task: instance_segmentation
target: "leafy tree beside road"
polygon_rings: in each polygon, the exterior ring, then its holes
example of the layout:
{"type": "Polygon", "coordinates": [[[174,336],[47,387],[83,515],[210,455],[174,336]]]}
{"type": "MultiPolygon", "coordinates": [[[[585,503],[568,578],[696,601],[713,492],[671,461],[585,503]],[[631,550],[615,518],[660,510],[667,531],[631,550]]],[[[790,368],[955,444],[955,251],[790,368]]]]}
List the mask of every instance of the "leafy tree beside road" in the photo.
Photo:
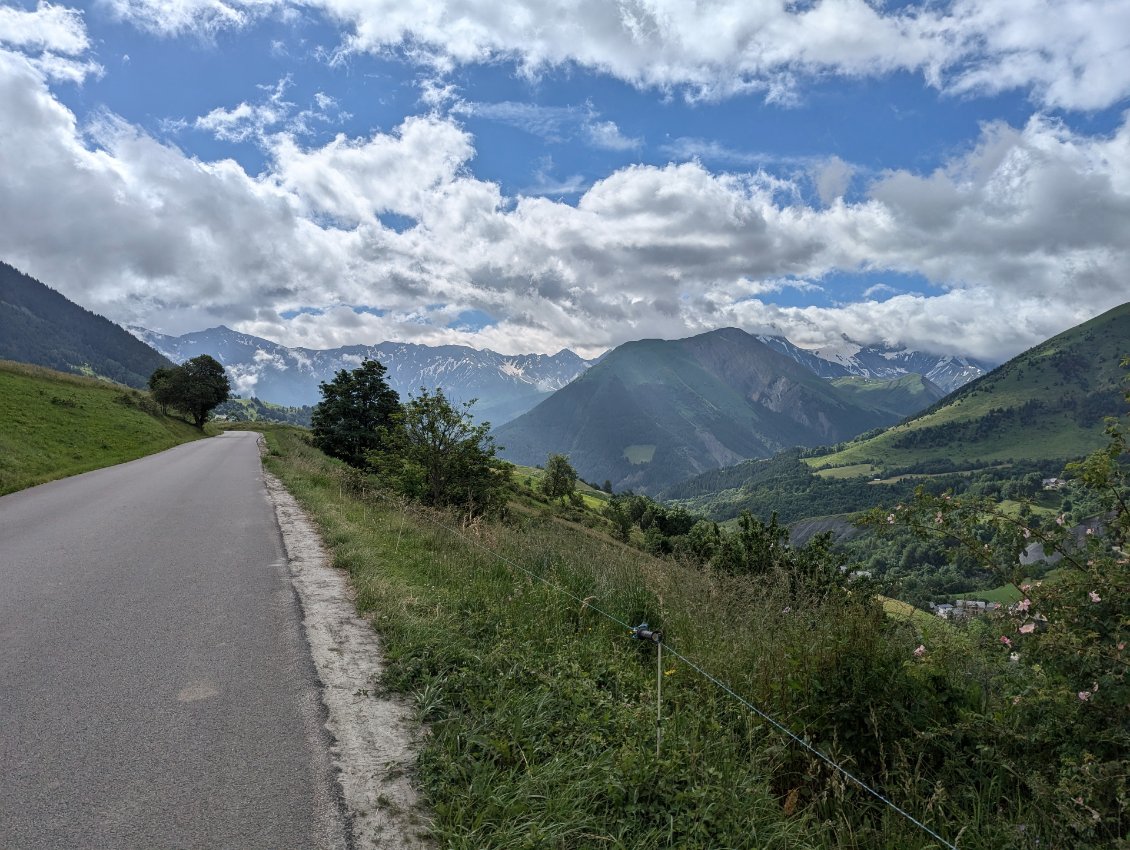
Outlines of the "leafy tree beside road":
{"type": "Polygon", "coordinates": [[[322,401],[314,408],[311,418],[311,429],[315,445],[326,453],[355,467],[362,468],[367,465],[367,455],[379,446],[381,431],[391,424],[393,416],[401,410],[399,395],[385,381],[386,368],[380,363],[370,359],[353,371],[339,370],[331,381],[321,383],[322,401]]]}
{"type": "Polygon", "coordinates": [[[149,378],[148,385],[154,399],[165,409],[173,408],[191,417],[196,427],[202,429],[210,412],[230,397],[230,385],[222,365],[209,355],[204,354],[189,360],[179,366],[155,370],[149,378]]]}
{"type": "Polygon", "coordinates": [[[497,458],[489,423],[475,425],[469,411],[472,401],[455,408],[440,389],[430,393],[426,388],[403,404],[385,380],[386,368],[377,361],[365,361],[358,369],[338,372],[332,381],[321,383],[322,401],[312,410],[311,427],[314,446],[356,468],[374,473],[384,485],[413,499],[432,506],[455,506],[475,516],[495,510],[506,502],[503,495],[509,466],[497,458]]]}
{"type": "Polygon", "coordinates": [[[393,416],[391,425],[383,430],[380,437],[381,447],[368,455],[369,463],[390,486],[408,496],[429,505],[458,507],[473,515],[491,512],[505,502],[504,488],[508,478],[508,465],[496,457],[497,448],[489,434],[490,423],[475,424],[469,411],[472,402],[465,403],[459,408],[453,406],[439,388],[432,393],[421,387],[420,395],[412,398],[393,416]]]}

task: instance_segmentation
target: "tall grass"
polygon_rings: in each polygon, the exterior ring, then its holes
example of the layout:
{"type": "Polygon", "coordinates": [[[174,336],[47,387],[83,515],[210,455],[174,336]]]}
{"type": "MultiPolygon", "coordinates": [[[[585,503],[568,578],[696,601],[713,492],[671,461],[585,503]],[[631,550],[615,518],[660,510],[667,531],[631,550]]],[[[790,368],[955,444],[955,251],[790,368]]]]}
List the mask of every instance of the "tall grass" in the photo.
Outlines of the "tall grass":
{"type": "Polygon", "coordinates": [[[928,848],[942,845],[791,742],[718,687],[677,661],[662,665],[661,742],[657,751],[655,647],[631,638],[627,626],[645,621],[664,632],[666,642],[872,783],[879,785],[945,836],[968,826],[961,847],[1002,847],[982,826],[999,818],[991,788],[979,814],[967,801],[978,790],[939,784],[937,748],[921,746],[916,722],[940,710],[907,671],[919,635],[912,623],[886,619],[879,603],[845,594],[800,593],[781,577],[734,578],[656,558],[539,514],[465,527],[457,518],[419,510],[370,489],[363,478],[322,456],[293,431],[270,430],[268,465],[316,518],[337,565],[351,574],[359,607],[383,637],[389,664],[383,686],[411,696],[430,733],[419,759],[420,780],[435,813],[435,832],[447,848],[928,848]]]}

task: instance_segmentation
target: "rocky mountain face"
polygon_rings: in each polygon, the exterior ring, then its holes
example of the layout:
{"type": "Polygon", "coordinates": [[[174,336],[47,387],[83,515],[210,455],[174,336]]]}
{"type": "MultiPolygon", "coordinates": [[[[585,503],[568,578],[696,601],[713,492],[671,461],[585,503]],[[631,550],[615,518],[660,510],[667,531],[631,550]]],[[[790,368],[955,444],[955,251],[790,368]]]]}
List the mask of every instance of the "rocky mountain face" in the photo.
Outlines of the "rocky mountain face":
{"type": "Polygon", "coordinates": [[[505,457],[520,464],[541,465],[550,453],[566,454],[584,479],[613,482],[614,487],[650,491],[701,472],[755,457],[766,457],[793,445],[813,446],[839,441],[898,419],[890,412],[859,403],[857,396],[842,390],[784,354],[742,330],[726,328],[679,341],[645,340],[622,344],[584,374],[528,412],[494,431],[505,457]]]}
{"type": "Polygon", "coordinates": [[[784,337],[763,335],[756,337],[763,343],[789,357],[825,379],[852,376],[876,379],[890,379],[909,374],[920,374],[948,394],[991,370],[992,364],[956,355],[937,355],[896,346],[876,345],[862,346],[844,335],[840,344],[820,349],[806,349],[798,347],[784,337]]]}
{"type": "Polygon", "coordinates": [[[461,346],[431,346],[387,341],[373,346],[350,346],[327,350],[288,347],[222,326],[174,337],[133,326],[128,330],[178,364],[200,354],[209,354],[224,364],[236,393],[288,406],[315,405],[320,399],[319,383],[331,380],[337,370],[352,370],[370,358],[386,366],[388,383],[404,398],[423,388],[441,388],[455,402],[479,399],[472,411],[479,420],[501,424],[525,412],[587,370],[589,363],[568,349],[553,355],[535,354],[507,355],[461,346]]]}

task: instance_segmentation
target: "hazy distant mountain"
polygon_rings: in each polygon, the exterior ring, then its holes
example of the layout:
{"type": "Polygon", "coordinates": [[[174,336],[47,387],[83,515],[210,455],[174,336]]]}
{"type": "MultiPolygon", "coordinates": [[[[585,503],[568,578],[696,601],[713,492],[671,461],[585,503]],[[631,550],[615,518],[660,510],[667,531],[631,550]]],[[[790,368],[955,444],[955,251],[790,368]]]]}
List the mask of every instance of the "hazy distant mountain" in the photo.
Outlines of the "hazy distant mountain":
{"type": "Polygon", "coordinates": [[[651,491],[694,474],[755,457],[765,457],[793,445],[813,446],[839,441],[900,418],[892,413],[865,406],[797,362],[744,331],[728,328],[677,341],[645,340],[623,344],[578,378],[527,413],[494,431],[506,458],[522,464],[543,464],[549,452],[565,453],[583,478],[598,481],[611,480],[615,487],[651,491]]]}
{"type": "Polygon", "coordinates": [[[41,365],[57,370],[98,376],[136,387],[144,387],[154,370],[172,365],[165,357],[112,322],[77,305],[46,285],[0,261],[0,358],[41,365]]]}
{"type": "Polygon", "coordinates": [[[866,378],[883,379],[897,378],[907,374],[920,374],[948,394],[990,370],[993,364],[957,355],[936,355],[900,347],[880,345],[862,346],[843,334],[840,344],[819,349],[806,349],[798,347],[784,337],[763,335],[756,337],[762,342],[805,366],[821,377],[834,378],[853,375],[866,378]]]}
{"type": "Polygon", "coordinates": [[[477,398],[474,413],[481,420],[501,424],[526,411],[586,370],[589,363],[568,349],[553,355],[534,354],[508,355],[461,346],[431,346],[386,341],[373,346],[350,346],[327,350],[291,348],[222,326],[173,338],[135,326],[129,330],[178,363],[205,352],[223,363],[231,378],[234,392],[287,406],[315,405],[320,399],[319,384],[329,380],[341,369],[352,370],[369,358],[385,364],[389,383],[404,398],[422,388],[442,388],[449,398],[459,402],[477,398]]]}

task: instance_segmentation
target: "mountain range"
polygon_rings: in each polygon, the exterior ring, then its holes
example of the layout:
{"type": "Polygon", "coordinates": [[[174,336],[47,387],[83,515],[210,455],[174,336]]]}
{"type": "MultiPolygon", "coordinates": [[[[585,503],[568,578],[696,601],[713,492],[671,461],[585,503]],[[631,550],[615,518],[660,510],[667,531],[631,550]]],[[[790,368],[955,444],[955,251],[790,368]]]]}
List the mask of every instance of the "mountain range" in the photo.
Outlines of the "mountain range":
{"type": "Polygon", "coordinates": [[[972,358],[955,355],[938,355],[896,346],[880,344],[862,345],[843,334],[838,344],[816,349],[800,348],[784,337],[759,335],[759,340],[805,366],[821,377],[832,379],[848,376],[878,379],[889,379],[908,374],[919,374],[948,394],[992,369],[992,364],[972,358]]]}
{"type": "Polygon", "coordinates": [[[60,371],[103,377],[134,387],[146,387],[148,378],[156,369],[173,365],[167,359],[114,323],[75,304],[53,289],[7,264],[0,262],[0,358],[39,365],[60,371]]]}
{"type": "Polygon", "coordinates": [[[228,372],[234,392],[288,406],[312,405],[320,400],[319,383],[330,381],[339,370],[353,370],[366,360],[377,360],[386,367],[388,384],[404,398],[424,388],[442,388],[453,402],[479,399],[472,412],[481,421],[503,423],[528,410],[586,370],[590,363],[567,349],[554,355],[534,354],[507,355],[455,345],[435,347],[411,343],[385,342],[370,346],[349,346],[326,350],[288,347],[222,326],[174,337],[133,326],[128,330],[176,363],[206,353],[220,361],[228,372]]]}
{"type": "MultiPolygon", "coordinates": [[[[580,375],[601,358],[586,360],[566,348],[554,355],[536,354],[505,355],[463,346],[433,346],[393,342],[319,350],[286,346],[222,326],[179,336],[169,336],[131,325],[130,332],[178,364],[200,354],[209,353],[226,366],[235,392],[288,406],[313,405],[320,399],[319,384],[332,378],[339,369],[354,369],[365,359],[376,359],[387,367],[389,384],[404,397],[422,388],[442,387],[453,401],[479,400],[473,411],[478,419],[501,425],[527,412],[580,375]]],[[[854,378],[883,381],[919,374],[927,380],[920,391],[926,395],[899,409],[903,417],[988,370],[988,364],[952,355],[935,355],[899,348],[845,344],[845,348],[818,352],[802,349],[780,336],[761,336],[756,338],[816,375],[833,381],[854,378]]],[[[917,396],[907,385],[907,394],[917,396]]]]}
{"type": "MultiPolygon", "coordinates": [[[[583,479],[611,482],[615,488],[651,491],[700,472],[756,457],[766,457],[794,445],[811,446],[833,443],[898,420],[902,415],[866,400],[866,394],[838,387],[765,341],[736,328],[725,328],[682,340],[644,340],[621,345],[578,378],[527,413],[494,430],[505,458],[526,465],[543,464],[550,453],[566,454],[583,479]]],[[[923,395],[921,408],[937,395],[923,395]]],[[[924,391],[929,383],[916,379],[924,391]]]]}
{"type": "Polygon", "coordinates": [[[699,475],[666,487],[659,496],[718,519],[733,517],[745,508],[760,514],[779,509],[787,520],[853,511],[896,499],[891,494],[945,474],[966,476],[987,473],[1002,480],[1022,473],[1045,477],[1061,476],[1065,462],[1105,446],[1104,418],[1124,414],[1127,370],[1120,365],[1130,339],[1130,302],[1037,345],[896,425],[823,449],[765,460],[752,460],[699,475]]]}

